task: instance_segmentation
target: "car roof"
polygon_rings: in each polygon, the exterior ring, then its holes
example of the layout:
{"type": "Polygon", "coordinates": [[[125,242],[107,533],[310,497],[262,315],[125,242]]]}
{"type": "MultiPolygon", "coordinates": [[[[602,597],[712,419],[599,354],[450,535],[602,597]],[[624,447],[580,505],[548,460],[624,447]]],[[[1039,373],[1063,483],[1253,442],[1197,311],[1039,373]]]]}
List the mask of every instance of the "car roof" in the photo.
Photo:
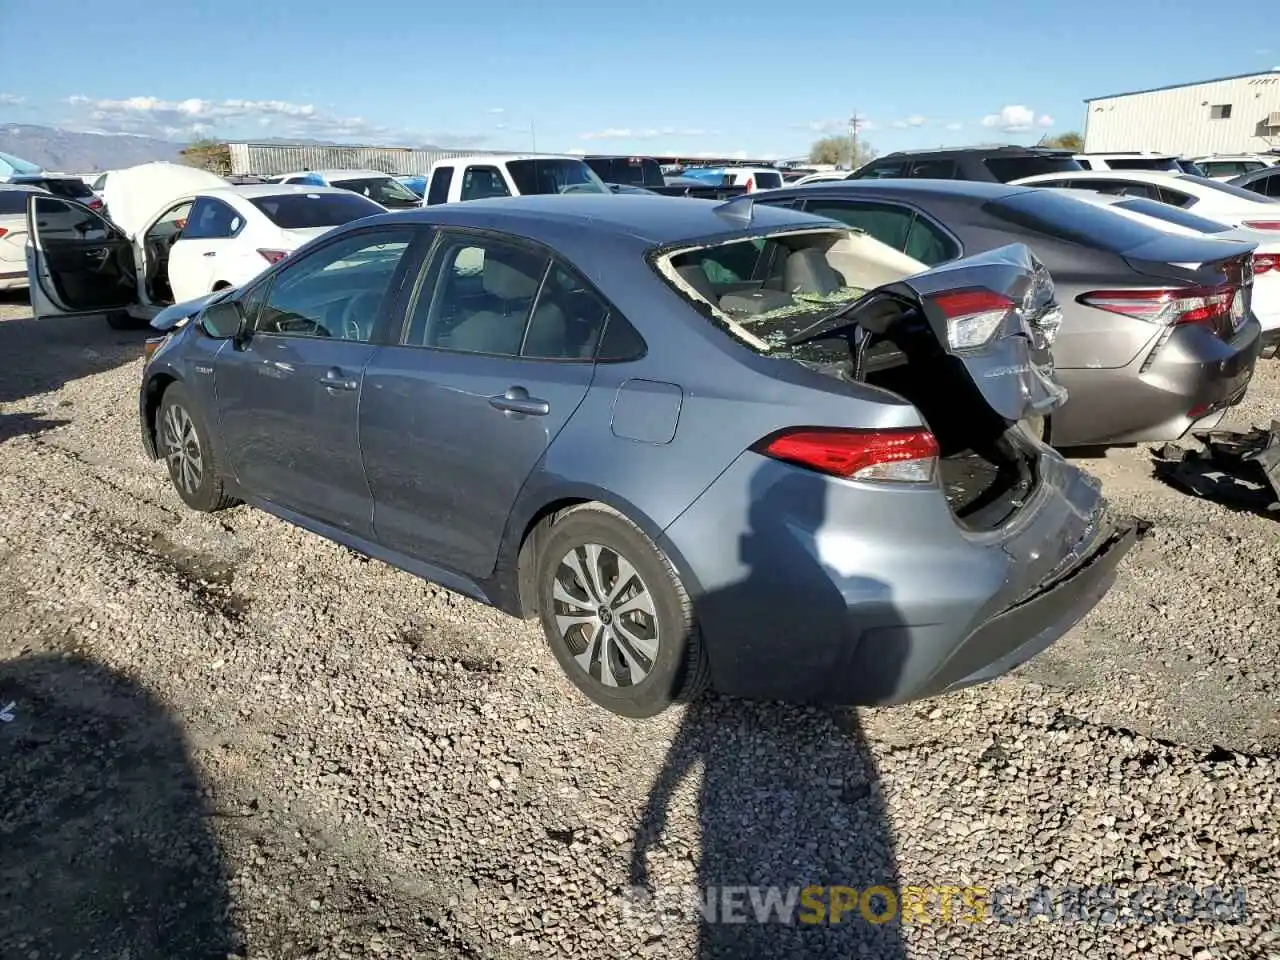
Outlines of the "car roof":
{"type": "MultiPolygon", "coordinates": [[[[496,218],[501,218],[502,226],[530,239],[549,243],[567,228],[589,228],[639,240],[649,245],[663,245],[698,240],[719,234],[753,230],[759,231],[831,227],[821,219],[795,210],[751,203],[752,221],[748,224],[723,216],[724,201],[637,194],[609,194],[530,195],[469,201],[387,214],[389,222],[410,221],[480,227],[491,225],[496,218]]],[[[743,201],[731,201],[742,211],[743,201]]]]}
{"type": "Polygon", "coordinates": [[[917,148],[898,150],[872,159],[867,165],[890,157],[905,156],[938,155],[1011,156],[1043,155],[1073,157],[1075,153],[1066,149],[1029,146],[1004,145],[985,147],[978,146],[945,148],[917,148]]]}
{"type": "Polygon", "coordinates": [[[372,177],[390,177],[391,175],[378,170],[353,168],[334,168],[335,169],[300,170],[277,175],[282,178],[305,175],[309,174],[321,177],[327,180],[372,177]]]}
{"type": "Polygon", "coordinates": [[[1034,175],[1024,178],[1020,182],[1031,183],[1064,179],[1085,178],[1091,180],[1134,180],[1159,184],[1167,184],[1174,182],[1186,183],[1188,175],[1173,171],[1159,171],[1138,169],[1129,170],[1067,171],[1034,175]]]}
{"type": "Polygon", "coordinates": [[[478,163],[492,164],[527,160],[571,160],[584,161],[584,156],[565,154],[485,154],[449,157],[437,161],[435,165],[460,165],[478,163]]]}
{"type": "Polygon", "coordinates": [[[37,193],[49,193],[46,189],[36,184],[8,182],[0,182],[0,190],[10,190],[37,193]]]}
{"type": "Polygon", "coordinates": [[[758,199],[773,196],[834,196],[859,192],[872,193],[891,193],[904,196],[937,196],[964,197],[982,200],[993,200],[1021,193],[1028,188],[998,182],[917,178],[877,178],[873,179],[818,181],[799,185],[789,185],[780,189],[754,194],[758,199]]]}
{"type": "Polygon", "coordinates": [[[225,187],[214,187],[199,191],[196,195],[211,196],[232,195],[248,199],[294,194],[299,195],[309,195],[350,196],[353,192],[337,187],[288,184],[266,184],[229,185],[225,187]]]}

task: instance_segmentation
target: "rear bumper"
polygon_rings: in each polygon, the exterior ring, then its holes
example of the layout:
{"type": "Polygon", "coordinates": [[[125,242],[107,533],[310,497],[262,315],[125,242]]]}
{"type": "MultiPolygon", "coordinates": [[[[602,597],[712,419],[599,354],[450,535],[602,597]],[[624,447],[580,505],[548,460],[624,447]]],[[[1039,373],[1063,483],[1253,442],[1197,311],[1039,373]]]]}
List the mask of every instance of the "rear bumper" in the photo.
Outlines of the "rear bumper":
{"type": "Polygon", "coordinates": [[[1051,440],[1057,447],[1176,441],[1194,427],[1216,418],[1245,397],[1261,350],[1264,336],[1257,320],[1251,317],[1230,341],[1223,341],[1206,330],[1190,327],[1178,330],[1152,351],[1146,351],[1125,367],[1116,369],[1061,369],[1056,372],[1069,393],[1069,400],[1053,417],[1051,440]]]}
{"type": "Polygon", "coordinates": [[[1112,586],[1116,567],[1135,539],[1133,528],[1109,522],[1097,482],[1053,453],[1044,454],[1040,488],[1009,528],[987,534],[970,534],[957,527],[938,488],[898,490],[836,481],[752,456],[736,464],[666,530],[662,542],[689,586],[715,689],[734,696],[844,706],[904,703],[991,679],[1039,652],[1071,629],[1112,586]]]}

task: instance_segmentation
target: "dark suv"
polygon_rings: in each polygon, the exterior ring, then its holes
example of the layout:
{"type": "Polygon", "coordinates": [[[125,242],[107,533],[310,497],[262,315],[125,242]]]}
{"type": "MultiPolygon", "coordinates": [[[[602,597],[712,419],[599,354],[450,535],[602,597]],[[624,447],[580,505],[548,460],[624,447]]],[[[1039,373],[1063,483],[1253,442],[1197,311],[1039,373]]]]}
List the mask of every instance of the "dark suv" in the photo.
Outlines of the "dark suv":
{"type": "Polygon", "coordinates": [[[992,147],[988,148],[967,148],[909,151],[900,151],[878,158],[856,170],[846,179],[889,178],[918,178],[972,180],[1005,183],[1025,177],[1046,173],[1068,172],[1084,169],[1070,151],[1028,147],[992,147]]]}

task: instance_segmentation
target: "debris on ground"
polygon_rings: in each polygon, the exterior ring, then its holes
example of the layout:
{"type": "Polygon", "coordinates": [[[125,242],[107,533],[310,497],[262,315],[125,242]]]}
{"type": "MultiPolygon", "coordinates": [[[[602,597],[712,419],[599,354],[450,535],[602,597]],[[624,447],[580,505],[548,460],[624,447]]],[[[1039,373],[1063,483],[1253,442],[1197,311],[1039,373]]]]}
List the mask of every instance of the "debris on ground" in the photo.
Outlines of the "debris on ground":
{"type": "Polygon", "coordinates": [[[1156,476],[1165,482],[1196,496],[1212,500],[1226,506],[1280,519],[1280,420],[1273,420],[1269,429],[1257,428],[1247,431],[1216,430],[1192,433],[1193,438],[1202,445],[1203,450],[1186,449],[1176,444],[1165,444],[1152,451],[1156,476]]]}

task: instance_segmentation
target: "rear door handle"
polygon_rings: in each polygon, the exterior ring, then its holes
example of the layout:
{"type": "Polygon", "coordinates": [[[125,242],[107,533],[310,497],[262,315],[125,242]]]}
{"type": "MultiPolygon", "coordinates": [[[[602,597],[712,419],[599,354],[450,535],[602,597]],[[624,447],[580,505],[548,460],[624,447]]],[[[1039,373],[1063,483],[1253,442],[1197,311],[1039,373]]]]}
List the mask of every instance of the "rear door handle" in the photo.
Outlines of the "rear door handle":
{"type": "Polygon", "coordinates": [[[545,400],[538,398],[531,397],[526,388],[519,386],[512,386],[502,395],[496,395],[489,398],[490,405],[497,409],[509,414],[540,416],[547,415],[550,411],[550,404],[545,400]]]}
{"type": "Polygon", "coordinates": [[[202,254],[202,256],[207,257],[211,257],[216,256],[216,251],[207,251],[202,254]]]}
{"type": "Polygon", "coordinates": [[[359,387],[358,379],[347,378],[338,367],[331,367],[318,381],[325,386],[328,391],[356,391],[359,387]]]}

